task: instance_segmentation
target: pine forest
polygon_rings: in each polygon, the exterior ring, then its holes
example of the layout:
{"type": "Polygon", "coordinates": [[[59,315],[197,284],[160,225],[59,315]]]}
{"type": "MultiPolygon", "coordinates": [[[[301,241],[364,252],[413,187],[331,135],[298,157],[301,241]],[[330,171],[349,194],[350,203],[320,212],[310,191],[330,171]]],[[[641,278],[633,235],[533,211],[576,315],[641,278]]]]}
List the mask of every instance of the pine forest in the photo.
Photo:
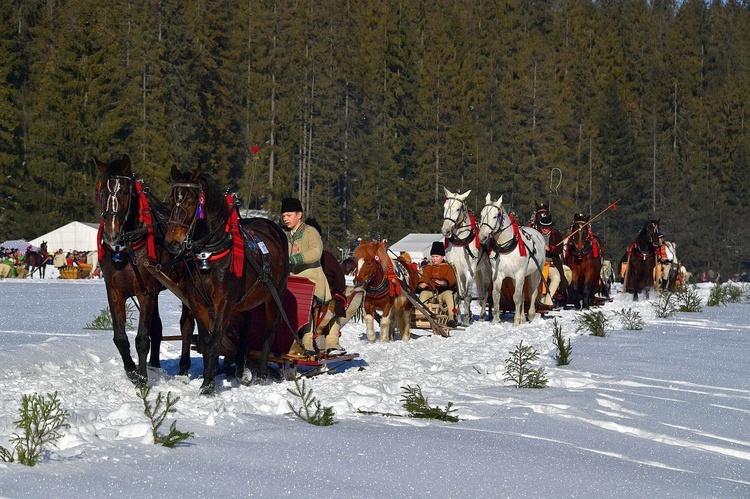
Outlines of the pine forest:
{"type": "Polygon", "coordinates": [[[70,221],[99,222],[94,157],[108,162],[128,154],[139,176],[161,200],[169,195],[171,166],[184,170],[200,167],[238,194],[246,208],[264,210],[277,219],[281,198],[300,197],[307,215],[317,218],[330,248],[345,247],[356,237],[396,240],[411,232],[436,233],[440,230],[445,187],[456,193],[471,190],[470,206],[478,214],[489,192],[525,223],[537,202],[549,201],[556,228],[565,234],[577,211],[591,216],[616,203],[592,224],[606,248],[607,258],[617,262],[649,218],[659,218],[666,238],[677,243],[680,260],[694,273],[711,268],[726,275],[750,270],[749,178],[750,174],[750,0],[110,0],[2,0],[0,34],[0,239],[33,238],[70,221]]]}

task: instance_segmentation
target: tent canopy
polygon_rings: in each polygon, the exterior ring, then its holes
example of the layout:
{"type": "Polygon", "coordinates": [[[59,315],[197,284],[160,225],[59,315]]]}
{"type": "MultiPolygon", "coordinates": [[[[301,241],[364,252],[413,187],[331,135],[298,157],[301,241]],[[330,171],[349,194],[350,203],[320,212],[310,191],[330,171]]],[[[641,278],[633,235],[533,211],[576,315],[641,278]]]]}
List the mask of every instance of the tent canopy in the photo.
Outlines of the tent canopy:
{"type": "Polygon", "coordinates": [[[43,241],[47,241],[47,248],[50,253],[54,253],[61,248],[65,253],[74,250],[88,252],[97,249],[97,242],[98,224],[92,223],[86,223],[74,221],[29,241],[33,246],[38,247],[43,241]]]}
{"type": "Polygon", "coordinates": [[[390,246],[389,251],[398,256],[402,252],[407,252],[415,263],[420,262],[424,256],[429,259],[432,243],[436,241],[443,241],[444,237],[440,234],[429,234],[413,233],[406,236],[397,242],[390,246]]]}
{"type": "Polygon", "coordinates": [[[0,243],[0,246],[6,248],[15,250],[17,249],[24,252],[30,243],[23,239],[19,239],[15,240],[10,240],[0,243]]]}

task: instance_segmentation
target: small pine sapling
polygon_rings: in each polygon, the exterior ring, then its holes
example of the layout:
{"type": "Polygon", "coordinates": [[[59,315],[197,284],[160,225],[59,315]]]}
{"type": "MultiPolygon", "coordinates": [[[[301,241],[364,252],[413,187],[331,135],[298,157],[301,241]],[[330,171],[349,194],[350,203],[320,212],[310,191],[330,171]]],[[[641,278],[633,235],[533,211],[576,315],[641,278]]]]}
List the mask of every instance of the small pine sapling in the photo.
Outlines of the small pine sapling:
{"type": "Polygon", "coordinates": [[[556,364],[558,366],[570,365],[570,356],[572,352],[572,348],[569,337],[566,344],[566,341],[562,334],[562,328],[558,323],[555,317],[553,324],[553,345],[557,348],[557,352],[555,356],[556,364]]]}
{"type": "Polygon", "coordinates": [[[725,287],[721,283],[717,282],[710,290],[709,295],[707,302],[707,306],[726,306],[728,301],[727,293],[725,287]]]}
{"type": "Polygon", "coordinates": [[[577,315],[574,320],[577,325],[576,332],[588,331],[593,335],[599,337],[605,337],[607,333],[611,330],[609,319],[600,311],[596,311],[592,312],[587,312],[577,315]]]}
{"type": "Polygon", "coordinates": [[[512,355],[505,360],[506,368],[506,375],[503,380],[514,382],[517,388],[543,388],[547,383],[545,371],[543,367],[535,368],[531,367],[531,363],[537,360],[539,356],[538,352],[529,345],[523,345],[523,340],[521,340],[514,351],[508,352],[512,355]]]}
{"type": "Polygon", "coordinates": [[[295,408],[291,402],[287,401],[288,406],[296,416],[310,424],[318,426],[330,426],[335,424],[334,418],[335,413],[332,407],[323,407],[321,403],[313,395],[312,389],[307,390],[304,379],[301,385],[298,379],[294,379],[296,390],[288,388],[288,392],[301,399],[302,404],[299,408],[295,408]]]}
{"type": "Polygon", "coordinates": [[[22,465],[33,466],[37,463],[43,452],[46,445],[55,445],[56,441],[62,437],[61,429],[71,427],[66,421],[69,416],[68,412],[61,408],[57,391],[44,397],[38,394],[24,395],[22,399],[22,406],[19,410],[20,418],[13,423],[21,430],[22,434],[15,433],[11,438],[14,448],[10,450],[0,446],[0,460],[7,462],[13,462],[16,458],[22,465]]]}
{"type": "Polygon", "coordinates": [[[655,313],[656,318],[668,318],[674,316],[679,310],[678,298],[675,293],[668,292],[659,296],[658,300],[652,303],[655,313]]]}
{"type": "Polygon", "coordinates": [[[426,398],[423,394],[419,385],[413,386],[409,385],[400,388],[406,392],[402,396],[403,407],[408,411],[410,418],[435,419],[448,422],[455,422],[460,421],[458,417],[450,414],[456,410],[452,408],[453,403],[450,401],[444,409],[429,406],[426,398]]]}
{"type": "Polygon", "coordinates": [[[138,394],[144,405],[144,412],[149,419],[151,424],[154,444],[158,444],[170,448],[174,448],[178,443],[194,436],[194,433],[180,431],[176,429],[176,421],[172,421],[169,431],[166,435],[160,435],[159,430],[165,419],[168,414],[176,411],[174,406],[180,399],[179,395],[173,399],[170,391],[165,399],[160,391],[153,406],[148,399],[151,388],[147,386],[143,385],[138,388],[138,394]]]}
{"type": "Polygon", "coordinates": [[[694,285],[692,286],[686,286],[677,293],[678,309],[681,312],[695,312],[697,313],[702,312],[701,299],[694,285]]]}
{"type": "Polygon", "coordinates": [[[640,312],[631,308],[628,308],[613,312],[618,318],[623,329],[626,330],[642,330],[645,324],[640,312]]]}

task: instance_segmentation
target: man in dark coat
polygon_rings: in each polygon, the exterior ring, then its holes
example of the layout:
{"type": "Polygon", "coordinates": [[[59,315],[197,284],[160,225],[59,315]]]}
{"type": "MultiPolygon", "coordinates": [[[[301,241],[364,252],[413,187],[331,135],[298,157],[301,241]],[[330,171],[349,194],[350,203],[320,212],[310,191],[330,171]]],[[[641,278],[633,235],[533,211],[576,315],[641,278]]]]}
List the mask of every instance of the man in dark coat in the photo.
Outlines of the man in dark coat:
{"type": "Polygon", "coordinates": [[[565,275],[561,256],[564,248],[563,239],[559,232],[553,228],[553,222],[548,212],[539,216],[537,223],[537,229],[541,233],[545,240],[546,261],[550,262],[556,272],[554,272],[550,269],[549,276],[550,280],[549,287],[549,293],[544,295],[541,299],[542,303],[549,306],[553,305],[552,300],[557,290],[564,291],[568,285],[565,275]]]}

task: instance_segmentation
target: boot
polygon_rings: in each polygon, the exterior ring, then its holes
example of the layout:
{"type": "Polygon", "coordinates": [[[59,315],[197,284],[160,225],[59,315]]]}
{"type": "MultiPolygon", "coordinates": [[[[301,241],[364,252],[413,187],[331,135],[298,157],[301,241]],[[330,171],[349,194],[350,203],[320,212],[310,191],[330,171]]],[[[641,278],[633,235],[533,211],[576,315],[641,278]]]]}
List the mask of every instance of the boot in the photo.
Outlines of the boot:
{"type": "Polygon", "coordinates": [[[339,341],[340,333],[340,325],[336,322],[331,325],[329,332],[325,335],[325,349],[326,353],[330,356],[343,355],[347,352],[341,346],[339,341]]]}

